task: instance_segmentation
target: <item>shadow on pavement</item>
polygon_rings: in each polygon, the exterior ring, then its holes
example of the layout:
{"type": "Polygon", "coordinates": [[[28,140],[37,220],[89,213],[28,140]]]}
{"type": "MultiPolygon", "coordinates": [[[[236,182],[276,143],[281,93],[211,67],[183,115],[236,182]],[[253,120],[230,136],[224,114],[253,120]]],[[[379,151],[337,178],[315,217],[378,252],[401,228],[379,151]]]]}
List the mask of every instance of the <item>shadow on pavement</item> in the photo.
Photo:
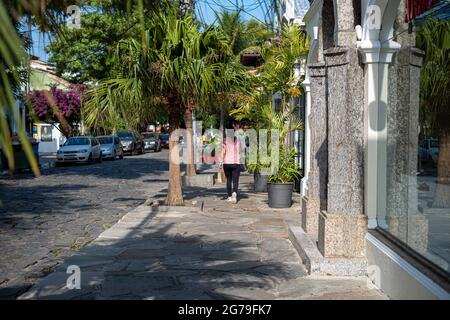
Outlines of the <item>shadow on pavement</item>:
{"type": "Polygon", "coordinates": [[[205,222],[204,228],[207,234],[183,233],[177,231],[177,224],[173,222],[163,222],[170,220],[169,216],[150,214],[146,216],[139,213],[124,222],[123,228],[118,227],[108,233],[110,238],[99,239],[85,248],[76,256],[69,258],[52,273],[42,280],[39,284],[23,295],[20,299],[242,299],[270,299],[275,298],[272,293],[278,282],[294,279],[304,275],[303,269],[292,270],[289,265],[274,261],[260,261],[260,255],[253,241],[239,240],[236,235],[214,234],[207,231],[208,226],[215,228],[218,224],[205,222]],[[69,275],[65,272],[68,265],[79,265],[81,270],[81,290],[70,290],[66,288],[66,282],[69,275]],[[121,234],[121,239],[112,239],[121,234]]]}

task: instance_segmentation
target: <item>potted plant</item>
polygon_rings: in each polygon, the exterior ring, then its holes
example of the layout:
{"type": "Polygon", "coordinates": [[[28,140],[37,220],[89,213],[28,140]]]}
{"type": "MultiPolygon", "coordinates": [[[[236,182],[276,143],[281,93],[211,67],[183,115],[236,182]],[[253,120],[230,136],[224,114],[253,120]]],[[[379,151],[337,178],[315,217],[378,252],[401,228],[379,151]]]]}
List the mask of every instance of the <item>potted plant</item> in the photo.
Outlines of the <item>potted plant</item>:
{"type": "Polygon", "coordinates": [[[267,192],[268,174],[264,173],[266,169],[270,168],[270,163],[269,165],[265,165],[258,162],[259,163],[253,164],[248,164],[247,166],[248,172],[253,174],[254,178],[254,191],[257,192],[267,192]]]}
{"type": "Polygon", "coordinates": [[[284,147],[280,149],[279,166],[278,171],[268,176],[268,197],[269,207],[274,208],[289,208],[292,204],[292,197],[294,181],[301,173],[295,161],[295,148],[291,147],[284,147]]]}
{"type": "MultiPolygon", "coordinates": [[[[267,192],[267,186],[268,178],[267,178],[270,171],[271,163],[270,164],[271,159],[270,154],[270,146],[267,155],[261,155],[259,149],[256,153],[256,162],[251,164],[249,155],[246,156],[246,166],[249,173],[253,174],[254,178],[254,192],[267,192]]],[[[257,136],[259,136],[259,129],[256,130],[257,136]]]]}

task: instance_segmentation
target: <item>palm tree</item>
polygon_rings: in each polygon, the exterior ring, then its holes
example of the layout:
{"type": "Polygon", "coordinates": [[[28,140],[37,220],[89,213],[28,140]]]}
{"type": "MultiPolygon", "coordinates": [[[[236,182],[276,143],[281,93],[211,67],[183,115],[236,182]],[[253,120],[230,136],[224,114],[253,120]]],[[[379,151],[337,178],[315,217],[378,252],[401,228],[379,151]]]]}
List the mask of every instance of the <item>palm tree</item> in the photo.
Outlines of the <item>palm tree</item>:
{"type": "Polygon", "coordinates": [[[34,24],[38,25],[40,29],[45,30],[51,29],[56,31],[59,25],[56,21],[64,13],[67,6],[74,3],[74,1],[66,0],[57,0],[49,2],[45,0],[3,0],[0,4],[0,53],[0,147],[7,161],[11,172],[14,168],[14,158],[13,149],[11,143],[12,134],[17,134],[30,164],[32,170],[37,177],[40,174],[36,159],[35,159],[22,122],[15,106],[17,100],[22,99],[20,89],[26,82],[26,71],[29,63],[25,49],[30,43],[30,39],[19,33],[22,18],[25,17],[34,24]],[[16,132],[12,132],[11,125],[16,128],[16,132]]]}
{"type": "Polygon", "coordinates": [[[243,21],[241,17],[241,10],[233,11],[222,10],[221,12],[216,12],[215,14],[219,29],[228,37],[234,55],[238,55],[243,50],[249,47],[257,46],[261,45],[274,34],[264,24],[254,19],[243,21]]]}
{"type": "Polygon", "coordinates": [[[253,77],[255,89],[252,95],[245,97],[241,102],[238,107],[232,110],[231,114],[238,119],[246,119],[251,120],[255,126],[263,119],[264,111],[272,102],[272,93],[281,92],[283,99],[282,105],[283,109],[287,107],[289,99],[301,94],[298,85],[301,80],[295,77],[294,69],[294,65],[299,59],[306,58],[309,48],[308,39],[298,26],[291,24],[287,24],[283,26],[281,34],[278,39],[273,39],[271,43],[265,43],[261,50],[264,62],[258,69],[260,76],[253,77]]]}
{"type": "MultiPolygon", "coordinates": [[[[137,109],[164,106],[169,116],[170,132],[180,128],[180,118],[192,112],[194,108],[204,105],[216,94],[238,85],[243,79],[239,73],[232,73],[229,66],[222,62],[223,55],[229,48],[225,35],[211,28],[199,33],[197,24],[190,15],[179,17],[179,13],[175,8],[163,12],[151,13],[150,27],[142,33],[142,39],[128,39],[120,42],[114,58],[120,67],[113,78],[102,82],[91,91],[91,98],[87,101],[85,110],[87,124],[95,126],[97,118],[121,115],[125,119],[129,119],[137,109]]],[[[166,205],[184,205],[181,187],[180,166],[171,156],[169,162],[169,183],[166,205]]],[[[188,145],[192,145],[191,126],[190,121],[186,121],[188,136],[188,145]]],[[[177,143],[171,139],[168,152],[172,155],[177,143]]]]}
{"type": "Polygon", "coordinates": [[[240,11],[231,12],[224,9],[221,13],[216,12],[215,14],[219,27],[226,35],[228,38],[234,55],[237,55],[245,46],[243,39],[243,34],[245,30],[245,26],[240,16],[240,11]]]}
{"type": "Polygon", "coordinates": [[[21,78],[20,71],[27,63],[27,59],[23,40],[19,36],[16,27],[10,17],[11,7],[6,7],[0,3],[0,40],[0,147],[7,161],[11,172],[14,168],[14,159],[13,148],[11,143],[12,135],[10,124],[12,123],[17,129],[17,134],[29,161],[32,169],[35,175],[39,175],[39,169],[33,155],[30,144],[25,132],[24,125],[21,121],[20,116],[16,107],[16,98],[18,98],[20,87],[23,82],[21,78]]]}
{"type": "Polygon", "coordinates": [[[260,69],[262,74],[261,83],[266,90],[273,93],[280,92],[284,99],[300,94],[296,89],[300,79],[295,79],[294,64],[301,58],[305,59],[307,55],[309,48],[308,38],[298,26],[293,24],[287,24],[282,27],[280,38],[273,40],[271,44],[263,47],[262,55],[265,62],[260,69]]]}
{"type": "MultiPolygon", "coordinates": [[[[215,14],[219,29],[227,36],[235,58],[235,61],[239,61],[240,54],[244,49],[253,48],[253,49],[258,48],[264,44],[274,34],[267,27],[258,21],[253,19],[244,22],[241,18],[241,11],[239,10],[233,12],[225,10],[220,11],[222,12],[216,12],[215,14]]],[[[220,107],[220,131],[223,132],[224,130],[225,117],[231,104],[237,105],[236,104],[242,97],[234,95],[230,96],[224,95],[218,96],[218,103],[220,107]]],[[[249,87],[242,92],[246,92],[250,91],[251,84],[249,82],[250,77],[249,76],[246,82],[249,87]]]]}
{"type": "Polygon", "coordinates": [[[440,149],[437,164],[437,186],[433,205],[436,207],[450,208],[450,99],[450,21],[446,20],[439,21],[432,19],[422,26],[418,32],[417,43],[418,47],[425,51],[424,63],[421,74],[420,90],[422,114],[427,125],[429,125],[439,138],[440,149]]]}

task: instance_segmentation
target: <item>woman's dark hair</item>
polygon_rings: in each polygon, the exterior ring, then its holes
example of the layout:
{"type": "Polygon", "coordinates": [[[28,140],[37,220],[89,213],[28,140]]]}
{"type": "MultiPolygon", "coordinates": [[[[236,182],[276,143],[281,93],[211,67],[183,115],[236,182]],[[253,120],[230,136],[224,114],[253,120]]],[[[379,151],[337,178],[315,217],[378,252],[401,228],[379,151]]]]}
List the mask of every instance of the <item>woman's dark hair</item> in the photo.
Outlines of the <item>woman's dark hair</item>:
{"type": "MultiPolygon", "coordinates": [[[[231,130],[234,131],[234,128],[229,128],[231,129],[226,128],[228,129],[224,129],[223,132],[223,138],[222,143],[225,143],[227,139],[226,140],[227,136],[227,130],[231,130]]],[[[234,141],[236,141],[237,137],[233,134],[234,138],[234,141]]]]}

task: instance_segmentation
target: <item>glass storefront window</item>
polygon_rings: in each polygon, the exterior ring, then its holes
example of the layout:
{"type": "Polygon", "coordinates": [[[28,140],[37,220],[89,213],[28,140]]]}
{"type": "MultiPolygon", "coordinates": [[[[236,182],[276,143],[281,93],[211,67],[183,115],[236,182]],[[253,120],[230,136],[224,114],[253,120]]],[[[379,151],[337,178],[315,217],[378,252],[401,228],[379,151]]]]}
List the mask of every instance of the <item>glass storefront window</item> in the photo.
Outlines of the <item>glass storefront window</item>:
{"type": "MultiPolygon", "coordinates": [[[[382,209],[377,214],[377,225],[402,242],[444,270],[450,273],[450,178],[450,143],[441,140],[439,131],[432,129],[424,115],[426,115],[418,101],[409,101],[409,92],[414,92],[420,85],[412,82],[410,88],[405,88],[401,91],[390,90],[389,103],[386,111],[387,123],[386,154],[386,170],[385,199],[377,199],[383,202],[382,209]]],[[[390,81],[391,88],[395,88],[395,75],[411,72],[419,72],[410,66],[402,66],[395,70],[391,70],[393,77],[390,81]]]]}
{"type": "Polygon", "coordinates": [[[445,270],[450,272],[450,204],[450,185],[439,178],[438,169],[439,161],[450,161],[439,159],[439,151],[441,147],[439,140],[429,136],[423,136],[415,145],[407,143],[407,139],[403,139],[399,136],[388,136],[386,212],[378,216],[378,226],[382,228],[445,270]]]}

